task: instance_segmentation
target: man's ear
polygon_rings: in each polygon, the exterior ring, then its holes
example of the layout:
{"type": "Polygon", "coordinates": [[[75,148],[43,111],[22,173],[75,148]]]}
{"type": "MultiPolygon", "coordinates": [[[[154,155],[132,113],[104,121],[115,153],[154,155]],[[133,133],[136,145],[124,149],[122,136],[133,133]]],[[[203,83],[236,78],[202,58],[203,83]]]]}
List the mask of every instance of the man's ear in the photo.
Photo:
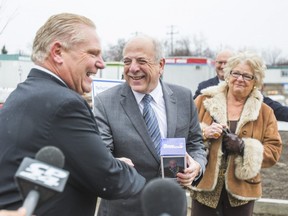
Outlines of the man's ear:
{"type": "Polygon", "coordinates": [[[161,59],[159,65],[160,63],[160,76],[162,76],[164,71],[165,62],[165,58],[163,58],[161,59]]]}
{"type": "Polygon", "coordinates": [[[51,52],[50,52],[52,59],[56,62],[60,64],[63,63],[63,59],[62,54],[63,48],[60,42],[58,41],[56,41],[56,43],[55,41],[51,47],[51,52]]]}

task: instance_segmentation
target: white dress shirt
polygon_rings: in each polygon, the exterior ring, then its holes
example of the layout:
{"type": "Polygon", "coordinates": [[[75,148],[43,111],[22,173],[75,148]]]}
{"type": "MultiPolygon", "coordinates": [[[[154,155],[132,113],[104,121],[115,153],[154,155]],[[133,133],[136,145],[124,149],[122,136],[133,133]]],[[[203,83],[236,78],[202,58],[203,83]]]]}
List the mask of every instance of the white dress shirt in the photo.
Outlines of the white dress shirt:
{"type": "MultiPolygon", "coordinates": [[[[156,117],[157,118],[161,136],[161,138],[166,138],[167,136],[167,121],[166,112],[165,103],[163,95],[162,87],[159,81],[158,84],[156,88],[151,92],[150,93],[153,99],[150,103],[151,106],[155,113],[156,117]]],[[[145,94],[140,93],[132,90],[138,104],[140,110],[143,115],[143,110],[144,106],[142,100],[145,95],[145,94]]]]}

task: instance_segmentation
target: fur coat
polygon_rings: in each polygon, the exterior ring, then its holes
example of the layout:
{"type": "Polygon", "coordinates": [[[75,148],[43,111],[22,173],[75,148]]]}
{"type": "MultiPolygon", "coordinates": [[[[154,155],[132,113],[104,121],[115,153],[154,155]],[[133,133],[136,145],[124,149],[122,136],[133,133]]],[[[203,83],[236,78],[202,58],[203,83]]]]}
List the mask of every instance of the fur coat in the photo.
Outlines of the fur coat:
{"type": "MultiPolygon", "coordinates": [[[[243,157],[238,155],[228,155],[228,166],[225,173],[225,180],[226,190],[234,197],[241,200],[254,200],[260,198],[262,193],[260,169],[270,167],[274,165],[279,160],[282,148],[282,142],[278,130],[277,121],[271,108],[263,103],[263,97],[261,93],[258,89],[253,89],[247,99],[236,128],[236,134],[243,139],[245,145],[243,157]]],[[[215,120],[220,123],[227,125],[227,112],[226,101],[227,85],[225,81],[217,86],[213,86],[202,90],[202,95],[198,96],[195,101],[198,111],[198,116],[202,129],[210,125],[215,120]]],[[[216,186],[221,160],[223,154],[222,149],[222,135],[217,139],[209,139],[205,141],[208,152],[208,163],[203,177],[197,186],[193,186],[193,190],[200,191],[212,191],[216,186]]]]}

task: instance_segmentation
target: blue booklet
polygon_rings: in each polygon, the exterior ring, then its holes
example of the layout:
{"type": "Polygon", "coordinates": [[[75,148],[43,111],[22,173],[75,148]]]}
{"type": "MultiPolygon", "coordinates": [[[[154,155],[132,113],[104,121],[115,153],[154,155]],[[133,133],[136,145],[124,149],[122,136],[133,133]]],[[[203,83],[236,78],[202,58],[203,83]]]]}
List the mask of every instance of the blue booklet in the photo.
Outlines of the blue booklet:
{"type": "Polygon", "coordinates": [[[164,138],[161,143],[162,143],[160,152],[161,162],[161,170],[162,178],[171,178],[176,179],[177,177],[177,173],[179,172],[183,172],[186,167],[186,156],[185,158],[186,150],[186,145],[185,138],[164,138]]]}
{"type": "Polygon", "coordinates": [[[185,138],[164,138],[163,140],[162,138],[161,145],[160,156],[167,156],[171,155],[178,156],[185,155],[186,151],[186,143],[185,138]]]}

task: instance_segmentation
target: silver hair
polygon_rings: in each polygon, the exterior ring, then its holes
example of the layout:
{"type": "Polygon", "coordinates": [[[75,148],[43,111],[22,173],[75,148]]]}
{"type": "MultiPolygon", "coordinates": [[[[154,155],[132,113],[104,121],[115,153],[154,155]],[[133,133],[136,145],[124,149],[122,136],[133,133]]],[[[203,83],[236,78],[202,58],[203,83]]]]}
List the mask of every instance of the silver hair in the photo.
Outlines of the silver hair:
{"type": "Polygon", "coordinates": [[[226,66],[225,64],[224,73],[224,79],[227,79],[230,75],[231,70],[233,70],[238,64],[243,63],[248,65],[251,69],[255,78],[255,86],[259,89],[263,88],[262,87],[264,82],[265,72],[267,68],[262,58],[255,53],[247,51],[245,52],[240,52],[234,55],[230,58],[228,60],[226,66]]]}
{"type": "Polygon", "coordinates": [[[164,53],[163,48],[161,42],[157,39],[153,37],[143,34],[139,34],[141,35],[138,35],[134,37],[129,39],[124,47],[123,52],[123,56],[124,54],[124,53],[126,46],[129,42],[130,41],[131,41],[137,38],[144,38],[150,40],[151,40],[152,43],[154,48],[154,58],[155,62],[159,62],[160,60],[164,58],[164,53]]]}

